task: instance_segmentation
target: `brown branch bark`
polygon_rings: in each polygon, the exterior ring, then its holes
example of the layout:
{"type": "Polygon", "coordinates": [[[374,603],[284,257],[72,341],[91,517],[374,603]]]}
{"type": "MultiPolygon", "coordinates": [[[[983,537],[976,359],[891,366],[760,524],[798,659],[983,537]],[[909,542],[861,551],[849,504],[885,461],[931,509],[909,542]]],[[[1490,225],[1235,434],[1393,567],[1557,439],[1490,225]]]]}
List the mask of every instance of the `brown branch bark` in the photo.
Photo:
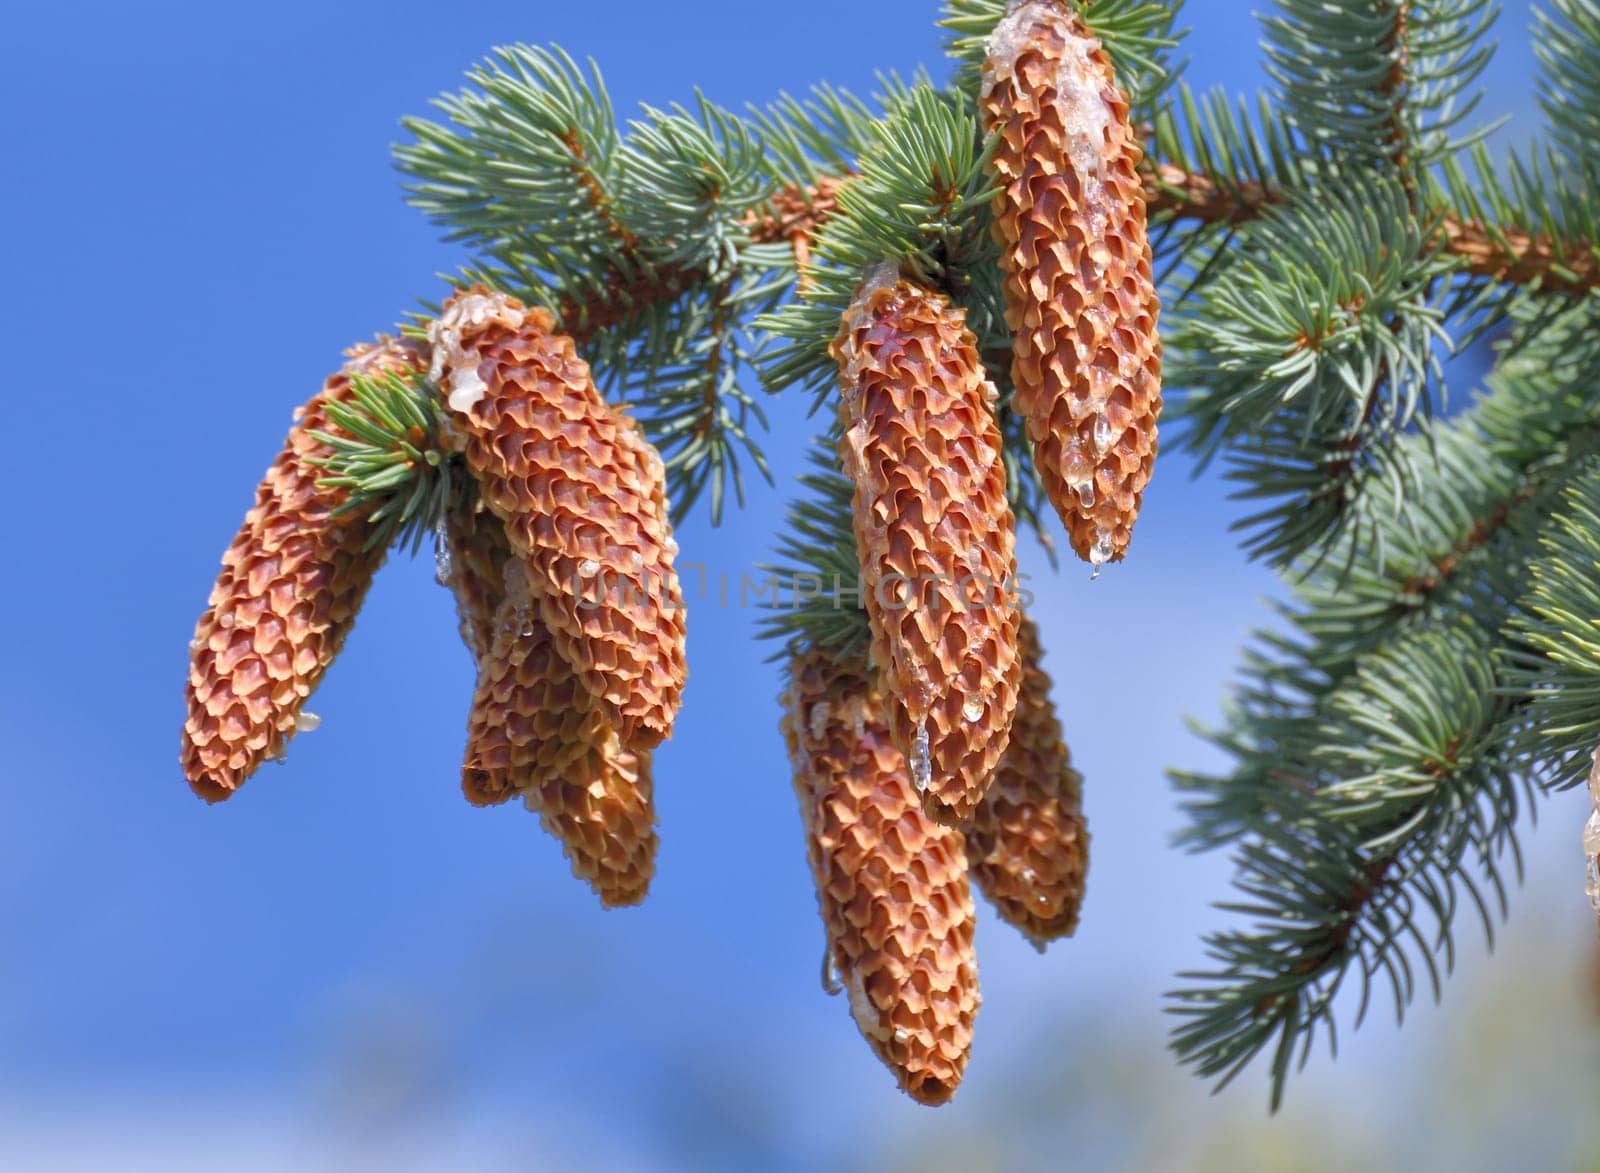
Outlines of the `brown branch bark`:
{"type": "Polygon", "coordinates": [[[1533,236],[1521,230],[1511,229],[1492,232],[1481,223],[1446,217],[1440,230],[1446,252],[1465,259],[1465,271],[1476,276],[1515,285],[1538,285],[1545,290],[1573,294],[1585,294],[1600,289],[1600,258],[1589,244],[1533,236]]]}
{"type": "MultiPolygon", "coordinates": [[[[1436,232],[1442,252],[1464,260],[1463,271],[1475,277],[1523,286],[1539,285],[1543,290],[1580,295],[1600,290],[1600,256],[1590,244],[1536,236],[1519,229],[1492,230],[1480,222],[1449,215],[1442,219],[1436,232]]],[[[1147,198],[1152,214],[1164,213],[1181,220],[1207,225],[1245,222],[1260,216],[1266,208],[1284,201],[1282,196],[1253,183],[1225,189],[1206,176],[1161,163],[1147,181],[1147,198]]]]}
{"type": "Polygon", "coordinates": [[[1515,506],[1532,497],[1537,489],[1531,484],[1524,484],[1483,516],[1475,519],[1467,533],[1427,569],[1411,576],[1401,585],[1401,593],[1419,603],[1439,587],[1442,581],[1451,576],[1463,558],[1486,543],[1505,526],[1510,519],[1515,506]]]}
{"type": "MultiPolygon", "coordinates": [[[[586,297],[564,297],[557,307],[560,319],[579,347],[600,331],[617,325],[649,304],[671,301],[704,279],[704,275],[693,269],[670,265],[647,268],[631,274],[611,273],[598,291],[586,297]]],[[[788,187],[778,192],[769,203],[768,209],[745,218],[754,244],[790,243],[798,268],[803,270],[809,262],[811,242],[821,225],[835,209],[837,192],[850,179],[846,176],[824,176],[808,188],[788,187]]]]}
{"type": "Polygon", "coordinates": [[[1268,206],[1284,202],[1283,197],[1253,182],[1225,187],[1204,174],[1185,171],[1169,164],[1157,164],[1145,177],[1146,199],[1151,217],[1166,214],[1175,219],[1207,225],[1242,223],[1258,218],[1268,206]]]}
{"type": "MultiPolygon", "coordinates": [[[[1485,279],[1575,295],[1600,291],[1600,253],[1587,243],[1536,236],[1521,230],[1492,230],[1481,223],[1449,215],[1441,220],[1436,234],[1442,252],[1462,259],[1464,273],[1485,279]]],[[[1146,172],[1146,196],[1151,215],[1206,226],[1249,222],[1285,198],[1255,182],[1227,186],[1206,175],[1160,163],[1146,172]]],[[[630,274],[611,274],[596,294],[563,300],[558,308],[562,320],[580,345],[600,331],[621,323],[644,306],[678,297],[703,279],[703,274],[676,266],[660,266],[630,274]]],[[[810,188],[787,187],[776,194],[764,210],[745,221],[755,243],[789,243],[802,270],[809,262],[816,233],[837,208],[837,193],[850,176],[825,176],[810,188]]]]}
{"type": "Polygon", "coordinates": [[[1410,25],[1410,4],[1402,3],[1396,6],[1393,26],[1387,46],[1394,58],[1382,86],[1382,92],[1393,102],[1389,130],[1394,147],[1393,161],[1415,212],[1418,192],[1416,176],[1412,169],[1408,146],[1410,138],[1406,124],[1405,94],[1410,50],[1408,36],[1410,25]]]}

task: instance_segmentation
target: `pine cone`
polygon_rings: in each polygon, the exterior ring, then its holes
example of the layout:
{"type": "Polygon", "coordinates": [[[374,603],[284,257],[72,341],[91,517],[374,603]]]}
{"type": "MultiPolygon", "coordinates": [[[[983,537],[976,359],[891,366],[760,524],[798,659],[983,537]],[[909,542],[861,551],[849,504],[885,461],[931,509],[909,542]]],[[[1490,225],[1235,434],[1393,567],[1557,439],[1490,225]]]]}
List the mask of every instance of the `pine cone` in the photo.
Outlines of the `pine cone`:
{"type": "Polygon", "coordinates": [[[658,840],[653,795],[651,750],[629,750],[612,730],[604,741],[589,744],[561,778],[547,778],[522,793],[525,807],[539,815],[544,828],[562,843],[574,875],[588,883],[606,908],[640,904],[645,899],[654,871],[658,840]]]}
{"type": "Polygon", "coordinates": [[[1038,471],[1079,555],[1097,566],[1124,557],[1156,455],[1161,379],[1158,296],[1153,282],[1143,189],[1135,170],[1143,154],[1109,58],[1072,6],[1050,0],[1027,0],[1004,17],[993,34],[983,72],[982,99],[988,130],[999,139],[992,166],[1001,189],[994,202],[996,237],[1001,247],[1007,322],[1013,336],[1014,407],[1025,420],[1038,471]]]}
{"type": "Polygon", "coordinates": [[[853,510],[864,597],[873,635],[872,657],[890,699],[890,728],[933,817],[958,824],[971,815],[1008,741],[1017,687],[1014,520],[1007,498],[1001,438],[991,410],[995,397],[961,310],[883,269],[869,276],[846,314],[832,351],[841,368],[842,464],[854,485],[853,510]]]}
{"type": "Polygon", "coordinates": [[[444,551],[438,566],[440,583],[449,587],[456,601],[460,634],[476,663],[481,663],[488,654],[494,638],[497,612],[504,598],[504,568],[514,556],[502,522],[475,504],[451,508],[444,520],[444,551]]]}
{"type": "Polygon", "coordinates": [[[922,809],[902,758],[881,718],[881,698],[870,688],[865,662],[837,665],[825,654],[809,653],[794,660],[785,702],[784,726],[832,960],[848,994],[851,1013],[864,1036],[907,1093],[926,1105],[946,1102],[955,1094],[967,1062],[980,997],[973,939],[974,917],[960,832],[932,821],[922,809]]]}
{"type": "Polygon", "coordinates": [[[1018,928],[1039,947],[1075,932],[1084,893],[1090,839],[1082,812],[1082,778],[1072,766],[1059,721],[1050,700],[1050,678],[1040,667],[1041,651],[1036,625],[1025,617],[1020,631],[1023,671],[1010,743],[990,786],[966,830],[967,854],[973,880],[995,906],[1000,917],[1018,928]]]}
{"type": "Polygon", "coordinates": [[[427,361],[421,345],[407,340],[386,339],[349,351],[349,361],[297,415],[284,446],[257,489],[256,502],[223,558],[223,566],[192,641],[181,758],[184,773],[194,791],[211,803],[226,799],[268,758],[279,754],[296,729],[303,705],[335,657],[351,627],[384,551],[364,548],[374,530],[365,514],[355,511],[333,516],[346,499],[345,490],[318,485],[327,472],[312,462],[331,452],[312,432],[340,433],[326,413],[326,404],[351,398],[351,374],[418,370],[427,361]]]}
{"type": "Polygon", "coordinates": [[[641,902],[653,874],[656,840],[649,752],[626,748],[603,712],[538,621],[518,563],[506,564],[507,594],[495,617],[492,643],[482,662],[469,720],[468,742],[462,777],[465,796],[476,805],[494,805],[520,795],[528,809],[539,814],[544,827],[562,843],[575,875],[589,883],[607,907],[641,902]]]}
{"type": "Polygon", "coordinates": [[[477,289],[452,296],[431,328],[434,380],[448,400],[450,418],[487,506],[504,522],[511,545],[529,569],[540,620],[626,742],[637,748],[653,746],[670,733],[686,676],[684,617],[660,459],[627,415],[606,405],[570,339],[553,333],[553,318],[542,309],[527,309],[510,297],[477,289]]]}

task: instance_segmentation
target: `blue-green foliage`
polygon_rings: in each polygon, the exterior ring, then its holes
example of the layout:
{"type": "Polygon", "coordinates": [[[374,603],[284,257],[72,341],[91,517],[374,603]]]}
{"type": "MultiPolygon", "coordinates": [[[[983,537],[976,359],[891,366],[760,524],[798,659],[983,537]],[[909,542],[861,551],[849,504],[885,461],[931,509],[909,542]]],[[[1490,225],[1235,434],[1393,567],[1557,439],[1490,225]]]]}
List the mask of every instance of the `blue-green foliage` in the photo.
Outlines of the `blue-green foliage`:
{"type": "MultiPolygon", "coordinates": [[[[1493,0],[1274,0],[1262,18],[1269,88],[1259,95],[1193,94],[1177,78],[1175,5],[1161,0],[1065,0],[1104,41],[1146,140],[1150,219],[1170,358],[1164,440],[1223,463],[1239,489],[1245,546],[1286,573],[1291,598],[1247,649],[1239,683],[1212,739],[1230,761],[1220,772],[1175,775],[1190,821],[1183,844],[1234,853],[1238,891],[1200,969],[1173,994],[1176,1052],[1203,1074],[1227,1078],[1266,1051],[1275,1100],[1317,1036],[1332,1037],[1337,992],[1347,988],[1362,1012],[1380,987],[1400,1010],[1450,968],[1460,908],[1490,928],[1502,910],[1530,778],[1566,786],[1585,774],[1600,728],[1600,315],[1593,307],[1600,257],[1594,178],[1600,151],[1600,7],[1592,0],[1555,0],[1536,28],[1546,142],[1501,164],[1483,146],[1477,81],[1492,51],[1493,0]],[[1463,411],[1445,395],[1443,360],[1485,337],[1496,341],[1496,371],[1463,411]]],[[[663,452],[678,510],[742,496],[744,466],[762,473],[760,391],[812,396],[821,434],[777,550],[780,581],[854,582],[848,486],[834,456],[832,338],[866,267],[886,260],[963,307],[996,388],[1011,495],[1021,521],[1043,528],[1044,506],[1021,425],[1008,408],[1010,345],[990,224],[992,186],[976,87],[985,46],[1007,0],[945,0],[952,80],[883,78],[871,100],[826,85],[737,115],[710,104],[647,110],[620,130],[597,72],[550,48],[499,49],[395,152],[412,200],[472,253],[461,280],[482,280],[555,311],[612,393],[630,404],[663,452]],[[803,273],[772,219],[810,197],[824,213],[803,273]]],[[[414,532],[438,506],[438,477],[408,472],[408,399],[368,388],[335,472],[407,504],[392,513],[414,532]]],[[[827,600],[772,610],[762,626],[783,648],[860,646],[865,616],[827,600]]]]}

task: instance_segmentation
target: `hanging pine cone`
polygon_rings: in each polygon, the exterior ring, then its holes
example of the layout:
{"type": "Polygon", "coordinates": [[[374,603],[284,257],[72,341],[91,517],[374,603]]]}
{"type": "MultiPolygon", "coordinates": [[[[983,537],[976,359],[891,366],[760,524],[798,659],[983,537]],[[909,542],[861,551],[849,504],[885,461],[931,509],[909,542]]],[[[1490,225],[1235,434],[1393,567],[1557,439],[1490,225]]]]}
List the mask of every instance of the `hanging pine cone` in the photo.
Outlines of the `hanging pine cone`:
{"type": "Polygon", "coordinates": [[[783,723],[833,964],[848,994],[851,1013],[864,1036],[907,1093],[924,1104],[946,1103],[954,1094],[965,1070],[980,997],[973,941],[974,917],[960,832],[930,820],[921,807],[904,762],[880,716],[881,699],[870,686],[864,661],[838,666],[826,654],[810,653],[793,661],[783,723]]]}
{"type": "Polygon", "coordinates": [[[633,750],[624,745],[614,731],[608,729],[604,740],[590,744],[561,777],[548,777],[521,793],[526,809],[538,814],[545,829],[561,843],[575,875],[590,885],[606,908],[641,904],[653,877],[658,844],[650,750],[633,750]]]}
{"type": "Polygon", "coordinates": [[[301,710],[348,635],[384,551],[365,548],[374,528],[361,511],[333,516],[346,499],[345,490],[317,484],[327,473],[314,462],[331,452],[313,433],[341,434],[326,413],[326,403],[350,400],[352,374],[418,371],[427,361],[420,343],[386,338],[348,352],[349,360],[297,414],[284,446],[257,489],[256,502],[223,558],[223,566],[191,645],[181,763],[192,789],[210,803],[228,798],[267,759],[281,753],[302,719],[301,710]]]}
{"type": "Polygon", "coordinates": [[[1078,555],[1098,565],[1124,557],[1154,462],[1161,397],[1161,347],[1142,184],[1135,170],[1143,154],[1107,54],[1070,5],[1052,0],[1027,0],[1004,17],[993,34],[983,72],[982,99],[987,126],[998,141],[992,165],[1001,189],[994,202],[996,238],[1001,246],[1007,321],[1013,336],[1014,407],[1025,419],[1038,470],[1078,555]]]}
{"type": "Polygon", "coordinates": [[[446,514],[440,576],[456,597],[462,637],[479,666],[463,772],[463,791],[473,805],[496,805],[519,795],[562,846],[576,876],[590,884],[607,908],[642,902],[652,877],[657,844],[649,753],[627,750],[536,618],[537,608],[529,594],[527,568],[515,554],[500,520],[476,505],[459,506],[446,514]]]}
{"type": "Polygon", "coordinates": [[[1000,917],[1015,926],[1039,947],[1075,932],[1085,888],[1089,837],[1082,811],[1082,778],[1073,767],[1050,696],[1050,679],[1040,666],[1042,652],[1033,620],[1024,618],[1019,636],[1023,670],[1010,743],[991,784],[966,830],[967,853],[973,881],[995,906],[1000,917]]]}
{"type": "Polygon", "coordinates": [[[443,552],[438,554],[438,580],[452,591],[457,606],[459,633],[477,665],[487,656],[494,638],[497,612],[504,598],[504,569],[515,556],[501,521],[475,503],[453,507],[444,517],[443,552]]]}
{"type": "Polygon", "coordinates": [[[979,800],[1007,742],[1017,688],[1014,521],[1006,494],[1001,438],[992,413],[994,395],[961,310],[884,269],[871,275],[846,313],[832,352],[841,367],[842,466],[854,485],[853,510],[864,597],[873,635],[872,655],[890,699],[889,724],[931,815],[956,824],[965,819],[979,800]]]}
{"type": "Polygon", "coordinates": [[[649,752],[629,750],[539,621],[519,563],[513,560],[505,565],[506,596],[497,613],[489,651],[483,656],[472,706],[463,772],[463,792],[474,805],[494,805],[519,795],[563,847],[576,876],[588,882],[607,907],[641,902],[652,876],[657,845],[649,752]]]}
{"type": "Polygon", "coordinates": [[[504,523],[513,549],[529,569],[540,620],[624,740],[638,748],[653,746],[670,733],[686,675],[684,614],[659,457],[627,415],[606,405],[570,339],[554,333],[550,314],[478,288],[452,296],[431,328],[434,381],[448,401],[450,426],[458,436],[485,503],[504,523]]]}

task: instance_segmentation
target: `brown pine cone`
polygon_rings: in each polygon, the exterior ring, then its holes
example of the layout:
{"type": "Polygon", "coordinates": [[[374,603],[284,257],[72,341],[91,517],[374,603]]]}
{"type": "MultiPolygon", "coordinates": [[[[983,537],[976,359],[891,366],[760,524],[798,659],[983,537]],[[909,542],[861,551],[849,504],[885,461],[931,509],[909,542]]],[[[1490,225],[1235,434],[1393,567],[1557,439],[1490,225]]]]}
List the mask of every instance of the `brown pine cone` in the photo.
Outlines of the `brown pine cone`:
{"type": "Polygon", "coordinates": [[[326,413],[326,404],[351,398],[351,374],[418,371],[426,362],[424,347],[410,340],[387,339],[351,350],[342,371],[328,379],[321,393],[300,409],[283,448],[258,487],[255,504],[223,558],[222,569],[192,640],[181,757],[184,773],[194,791],[209,802],[225,800],[267,759],[280,754],[302,719],[301,709],[336,655],[351,627],[384,551],[364,548],[374,530],[365,514],[355,511],[333,516],[346,499],[345,490],[317,484],[328,473],[314,462],[331,452],[312,432],[340,433],[326,413]]]}
{"type": "Polygon", "coordinates": [[[438,575],[440,582],[451,590],[456,601],[460,635],[477,663],[481,663],[488,653],[495,634],[496,614],[505,596],[504,575],[506,563],[515,557],[500,519],[475,504],[454,506],[444,517],[443,547],[438,556],[438,575]]]}
{"type": "Polygon", "coordinates": [[[953,824],[964,822],[980,798],[1007,742],[1017,688],[1014,521],[1007,496],[1001,437],[992,413],[994,395],[961,309],[882,268],[871,274],[847,312],[832,351],[841,371],[842,465],[854,485],[853,513],[864,600],[872,631],[872,657],[892,704],[888,714],[895,743],[906,757],[930,815],[953,824]]]}
{"type": "Polygon", "coordinates": [[[983,73],[982,100],[987,127],[998,140],[992,166],[1001,189],[994,202],[995,234],[1002,251],[1007,322],[1013,336],[1014,407],[1025,420],[1038,471],[1079,556],[1098,566],[1124,557],[1154,463],[1161,398],[1161,343],[1157,330],[1159,303],[1152,275],[1143,189],[1136,168],[1143,154],[1108,56],[1071,5],[1050,0],[1028,0],[1008,13],[993,32],[983,73]]]}
{"type": "Polygon", "coordinates": [[[510,543],[530,572],[530,587],[541,621],[624,740],[636,748],[653,746],[670,733],[686,676],[684,612],[665,497],[663,464],[628,416],[605,403],[570,338],[554,333],[550,314],[481,288],[455,294],[429,330],[434,349],[432,375],[450,409],[448,417],[487,505],[504,523],[510,543]]]}
{"type": "Polygon", "coordinates": [[[505,566],[507,595],[496,615],[491,646],[482,659],[471,712],[462,778],[464,795],[475,805],[493,805],[521,795],[528,809],[539,813],[544,827],[562,843],[575,875],[589,883],[607,907],[642,901],[653,873],[657,845],[649,752],[628,749],[540,623],[517,561],[505,566]]]}
{"type": "Polygon", "coordinates": [[[961,834],[928,818],[881,715],[881,697],[871,688],[864,660],[838,665],[825,653],[800,655],[791,665],[783,722],[833,965],[848,993],[850,1009],[861,1032],[907,1093],[923,1104],[939,1104],[953,1098],[967,1063],[980,996],[973,934],[975,919],[961,834]]]}
{"type": "Polygon", "coordinates": [[[562,776],[547,778],[521,793],[527,809],[538,814],[545,829],[561,843],[575,875],[589,884],[606,908],[635,905],[644,901],[653,875],[658,841],[653,795],[651,750],[629,750],[612,730],[604,741],[588,744],[562,776]]]}
{"type": "Polygon", "coordinates": [[[1025,617],[1020,632],[1023,672],[1010,743],[990,786],[966,830],[967,854],[973,880],[994,905],[1000,917],[1018,928],[1041,949],[1051,940],[1071,935],[1077,927],[1088,865],[1089,836],[1082,810],[1082,778],[1073,767],[1050,696],[1050,679],[1040,667],[1041,649],[1035,624],[1025,617]]]}
{"type": "Polygon", "coordinates": [[[440,565],[441,577],[456,595],[462,636],[479,666],[463,774],[463,792],[474,805],[496,805],[518,795],[562,846],[576,876],[588,882],[607,908],[642,902],[653,874],[657,842],[648,750],[637,753],[625,748],[567,662],[556,653],[529,593],[527,568],[513,552],[500,519],[478,507],[453,509],[445,518],[446,555],[440,565]]]}

